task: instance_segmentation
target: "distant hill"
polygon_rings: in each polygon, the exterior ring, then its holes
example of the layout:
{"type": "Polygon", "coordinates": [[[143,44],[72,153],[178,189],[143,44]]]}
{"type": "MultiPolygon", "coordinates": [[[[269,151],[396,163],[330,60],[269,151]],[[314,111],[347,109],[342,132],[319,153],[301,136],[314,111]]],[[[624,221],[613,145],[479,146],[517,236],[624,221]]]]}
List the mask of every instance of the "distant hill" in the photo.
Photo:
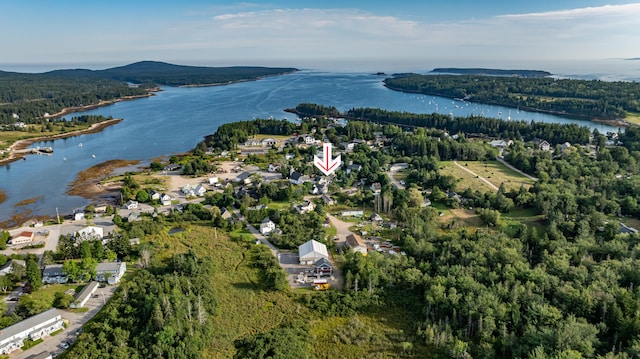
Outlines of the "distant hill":
{"type": "Polygon", "coordinates": [[[640,57],[636,57],[634,58],[627,58],[624,60],[640,60],[640,57]]]}
{"type": "Polygon", "coordinates": [[[546,71],[534,70],[509,70],[497,69],[475,68],[436,68],[431,71],[431,73],[444,73],[448,74],[471,75],[496,76],[510,76],[530,78],[537,78],[550,76],[552,74],[546,71]]]}
{"type": "Polygon", "coordinates": [[[297,69],[293,68],[250,67],[246,66],[220,67],[186,66],[153,61],[142,61],[127,65],[101,70],[86,70],[82,69],[68,70],[57,70],[45,73],[54,76],[62,76],[103,78],[141,84],[155,84],[168,86],[209,85],[221,84],[238,81],[253,80],[266,76],[277,75],[297,71],[297,69]]]}
{"type": "Polygon", "coordinates": [[[146,96],[150,95],[150,90],[158,86],[206,86],[253,80],[263,77],[298,71],[294,68],[248,67],[243,66],[225,67],[207,67],[175,65],[162,62],[144,61],[124,66],[102,70],[72,69],[56,70],[40,74],[8,72],[0,71],[0,125],[13,124],[18,117],[23,122],[28,124],[40,122],[45,113],[53,114],[69,108],[80,108],[102,104],[119,99],[146,96]],[[129,86],[129,82],[140,86],[129,86]]]}

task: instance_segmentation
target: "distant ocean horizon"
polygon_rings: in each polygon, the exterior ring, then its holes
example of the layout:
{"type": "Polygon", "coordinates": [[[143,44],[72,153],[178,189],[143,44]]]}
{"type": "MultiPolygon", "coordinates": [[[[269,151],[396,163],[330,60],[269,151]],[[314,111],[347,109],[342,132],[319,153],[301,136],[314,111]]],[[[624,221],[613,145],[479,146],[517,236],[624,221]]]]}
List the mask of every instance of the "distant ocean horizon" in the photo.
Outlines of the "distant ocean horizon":
{"type": "MultiPolygon", "coordinates": [[[[640,81],[640,60],[636,59],[611,58],[598,60],[560,60],[538,61],[483,60],[473,61],[466,59],[438,60],[407,60],[397,59],[362,61],[352,60],[328,60],[289,62],[269,60],[261,62],[257,60],[248,64],[245,60],[236,62],[173,60],[158,60],[180,65],[205,66],[215,67],[236,66],[294,67],[303,70],[343,73],[383,72],[390,75],[394,73],[405,72],[426,73],[438,67],[483,68],[518,70],[538,70],[547,71],[561,78],[596,79],[607,81],[640,81]]],[[[0,63],[0,71],[30,73],[40,73],[63,69],[85,69],[98,70],[127,65],[136,61],[128,62],[72,63],[0,63]]]]}

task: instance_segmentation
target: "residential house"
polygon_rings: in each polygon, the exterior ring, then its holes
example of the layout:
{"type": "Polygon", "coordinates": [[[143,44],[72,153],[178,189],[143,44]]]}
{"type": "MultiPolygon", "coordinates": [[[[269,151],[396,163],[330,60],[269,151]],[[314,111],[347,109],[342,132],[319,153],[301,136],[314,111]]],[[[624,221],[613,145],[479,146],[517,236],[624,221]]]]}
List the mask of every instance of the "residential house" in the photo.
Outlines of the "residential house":
{"type": "Polygon", "coordinates": [[[290,175],[290,183],[298,185],[303,184],[307,179],[308,178],[301,173],[296,171],[292,171],[290,175]]]}
{"type": "Polygon", "coordinates": [[[225,208],[222,208],[221,211],[221,216],[223,219],[233,221],[233,213],[225,208]]]}
{"type": "Polygon", "coordinates": [[[4,328],[0,333],[0,354],[5,355],[23,347],[25,339],[29,339],[35,341],[51,333],[64,328],[64,325],[61,314],[58,310],[54,308],[28,318],[8,327],[4,328]]]}
{"type": "Polygon", "coordinates": [[[95,226],[88,226],[76,232],[76,239],[84,240],[101,239],[104,237],[104,232],[103,228],[95,226]]]}
{"type": "Polygon", "coordinates": [[[560,147],[560,152],[561,154],[565,153],[566,150],[572,147],[570,143],[568,142],[564,142],[560,147]]]}
{"type": "Polygon", "coordinates": [[[133,222],[141,220],[140,216],[141,215],[137,212],[132,211],[127,217],[127,221],[129,222],[133,222]]]}
{"type": "Polygon", "coordinates": [[[304,135],[304,140],[305,144],[309,145],[313,145],[316,144],[317,140],[312,136],[307,136],[309,135],[305,136],[304,135]]]}
{"type": "Polygon", "coordinates": [[[196,196],[201,197],[205,195],[206,191],[207,191],[205,187],[200,184],[198,184],[194,189],[194,193],[196,196]]]}
{"type": "Polygon", "coordinates": [[[511,140],[506,141],[504,140],[492,140],[491,142],[490,140],[490,145],[497,148],[501,151],[505,148],[513,144],[513,141],[511,140]]]}
{"type": "Polygon", "coordinates": [[[126,272],[126,262],[109,262],[107,263],[99,263],[96,268],[96,276],[95,280],[101,282],[105,281],[109,284],[113,285],[118,283],[122,277],[126,272]]]}
{"type": "Polygon", "coordinates": [[[209,185],[214,185],[218,183],[219,183],[219,178],[217,177],[209,177],[208,180],[209,185]]]}
{"type": "Polygon", "coordinates": [[[545,140],[539,139],[537,138],[533,140],[534,145],[539,149],[545,151],[550,151],[551,149],[551,145],[545,140]]]}
{"type": "Polygon", "coordinates": [[[350,152],[352,152],[353,151],[355,147],[355,143],[343,143],[343,145],[345,149],[345,151],[350,152]]]}
{"type": "Polygon", "coordinates": [[[165,193],[162,193],[160,197],[160,201],[163,206],[167,206],[171,205],[172,197],[165,193]]]}
{"type": "Polygon", "coordinates": [[[160,193],[154,190],[153,189],[150,193],[150,199],[153,200],[159,200],[160,198],[160,193]]]}
{"type": "Polygon", "coordinates": [[[84,220],[85,218],[85,213],[83,212],[76,212],[78,213],[74,213],[74,220],[78,221],[80,220],[84,220]]]}
{"type": "Polygon", "coordinates": [[[299,254],[299,263],[302,265],[312,265],[322,258],[329,260],[327,248],[325,244],[318,242],[314,240],[311,240],[299,246],[298,250],[299,254]]]}
{"type": "Polygon", "coordinates": [[[328,259],[324,258],[320,258],[314,263],[314,267],[312,271],[313,274],[319,276],[331,276],[332,274],[332,266],[328,259]]]}
{"type": "Polygon", "coordinates": [[[96,203],[94,206],[94,212],[97,213],[105,213],[107,209],[108,205],[107,203],[101,202],[100,203],[96,203]]]}
{"type": "Polygon", "coordinates": [[[130,210],[139,208],[138,207],[138,202],[133,200],[130,200],[125,203],[124,208],[130,210]]]}
{"type": "Polygon", "coordinates": [[[0,267],[0,275],[7,275],[11,273],[13,273],[15,265],[16,266],[20,266],[24,268],[26,268],[26,262],[23,260],[13,259],[9,259],[5,264],[0,267]]]}
{"type": "Polygon", "coordinates": [[[346,245],[347,247],[352,249],[353,251],[361,253],[363,255],[367,255],[367,247],[361,237],[355,234],[350,234],[346,236],[346,245]]]}
{"type": "Polygon", "coordinates": [[[364,212],[362,211],[364,210],[343,210],[340,215],[343,217],[362,217],[364,212]]]}
{"type": "Polygon", "coordinates": [[[272,138],[266,138],[261,141],[261,145],[267,147],[276,146],[278,143],[278,141],[272,138]]]}
{"type": "Polygon", "coordinates": [[[375,224],[381,225],[382,224],[384,220],[379,214],[375,213],[373,213],[370,218],[371,221],[375,224]]]}
{"type": "Polygon", "coordinates": [[[281,167],[280,165],[274,164],[269,164],[268,169],[267,167],[268,172],[276,172],[280,171],[281,167]]]}
{"type": "Polygon", "coordinates": [[[98,288],[100,284],[96,281],[92,281],[85,285],[78,295],[74,299],[74,301],[68,306],[71,308],[82,308],[88,301],[98,288]]]}
{"type": "Polygon", "coordinates": [[[390,171],[395,172],[408,169],[408,163],[395,163],[390,166],[390,171]]]}
{"type": "Polygon", "coordinates": [[[68,282],[69,278],[64,274],[62,269],[64,265],[60,264],[54,264],[50,265],[46,265],[43,270],[42,277],[42,282],[46,284],[57,284],[64,283],[68,282]]]}
{"type": "Polygon", "coordinates": [[[262,222],[260,225],[260,233],[263,235],[268,236],[276,227],[275,223],[271,221],[267,216],[262,222]]]}
{"type": "Polygon", "coordinates": [[[251,183],[252,181],[252,179],[250,177],[252,173],[248,172],[242,172],[242,173],[235,177],[234,180],[235,182],[244,184],[246,185],[251,183]]]}
{"type": "Polygon", "coordinates": [[[303,214],[308,213],[314,210],[316,206],[315,205],[313,202],[306,200],[308,201],[304,201],[303,203],[296,206],[296,209],[299,214],[303,214]]]}
{"type": "Polygon", "coordinates": [[[432,203],[431,203],[430,199],[424,199],[422,204],[421,207],[424,207],[431,206],[432,203]]]}
{"type": "Polygon", "coordinates": [[[323,201],[325,206],[328,206],[336,204],[335,198],[334,200],[330,195],[325,194],[321,197],[323,201]]]}
{"type": "Polygon", "coordinates": [[[285,155],[285,160],[291,160],[295,158],[295,154],[293,153],[288,153],[286,154],[285,155]]]}
{"type": "Polygon", "coordinates": [[[32,242],[34,238],[34,232],[28,231],[24,231],[14,236],[10,239],[10,244],[15,245],[19,245],[28,244],[32,243],[32,242]]]}
{"type": "Polygon", "coordinates": [[[348,175],[352,172],[359,172],[362,168],[363,167],[359,164],[351,164],[346,167],[346,174],[348,175]]]}
{"type": "Polygon", "coordinates": [[[140,238],[136,237],[137,238],[131,238],[129,241],[131,246],[139,245],[141,243],[140,238]]]}

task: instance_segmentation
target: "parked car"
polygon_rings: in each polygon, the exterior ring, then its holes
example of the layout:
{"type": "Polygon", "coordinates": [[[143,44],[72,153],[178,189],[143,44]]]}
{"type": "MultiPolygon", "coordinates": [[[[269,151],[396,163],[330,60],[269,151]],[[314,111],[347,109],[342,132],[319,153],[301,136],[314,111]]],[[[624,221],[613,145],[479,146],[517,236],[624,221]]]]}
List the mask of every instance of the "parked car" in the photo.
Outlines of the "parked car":
{"type": "Polygon", "coordinates": [[[69,348],[69,344],[67,342],[63,342],[59,344],[59,348],[60,347],[63,349],[67,349],[69,348]]]}

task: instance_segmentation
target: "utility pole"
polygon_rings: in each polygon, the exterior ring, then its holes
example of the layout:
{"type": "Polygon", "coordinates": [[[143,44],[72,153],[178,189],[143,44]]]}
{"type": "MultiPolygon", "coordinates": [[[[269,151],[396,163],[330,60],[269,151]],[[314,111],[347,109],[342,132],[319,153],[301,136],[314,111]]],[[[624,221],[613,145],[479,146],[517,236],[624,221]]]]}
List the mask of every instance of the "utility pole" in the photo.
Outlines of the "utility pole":
{"type": "Polygon", "coordinates": [[[60,219],[58,209],[56,206],[56,213],[57,219],[57,223],[60,224],[60,219]]]}

